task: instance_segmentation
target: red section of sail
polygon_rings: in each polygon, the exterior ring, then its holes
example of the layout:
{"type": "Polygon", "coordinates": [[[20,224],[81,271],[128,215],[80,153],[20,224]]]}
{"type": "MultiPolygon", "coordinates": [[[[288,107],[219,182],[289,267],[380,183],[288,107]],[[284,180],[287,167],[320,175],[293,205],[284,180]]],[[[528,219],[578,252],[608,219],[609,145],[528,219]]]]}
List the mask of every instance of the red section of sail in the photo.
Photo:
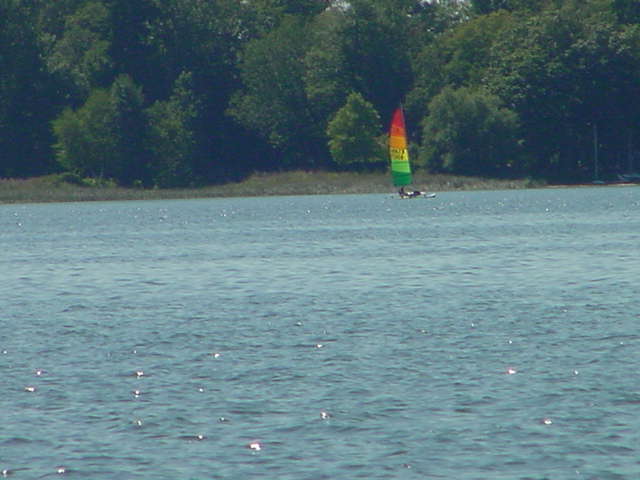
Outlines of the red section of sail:
{"type": "Polygon", "coordinates": [[[405,137],[405,123],[403,111],[401,108],[397,108],[393,114],[389,133],[390,137],[405,137]]]}

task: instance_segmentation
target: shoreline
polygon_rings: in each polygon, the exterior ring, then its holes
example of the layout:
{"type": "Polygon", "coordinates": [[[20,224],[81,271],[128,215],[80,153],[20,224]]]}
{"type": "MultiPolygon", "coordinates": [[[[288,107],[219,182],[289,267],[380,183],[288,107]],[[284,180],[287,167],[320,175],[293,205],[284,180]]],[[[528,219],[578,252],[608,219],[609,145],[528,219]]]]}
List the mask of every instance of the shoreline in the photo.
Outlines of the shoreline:
{"type": "MultiPolygon", "coordinates": [[[[97,201],[120,201],[243,197],[305,195],[393,193],[397,190],[390,183],[388,173],[364,173],[311,171],[292,171],[277,173],[255,173],[239,182],[191,188],[167,189],[139,188],[126,188],[109,185],[103,186],[85,186],[65,182],[62,175],[54,175],[24,179],[0,179],[0,204],[41,203],[97,201]]],[[[437,174],[432,175],[418,171],[414,176],[413,188],[429,192],[435,192],[469,190],[508,190],[513,189],[578,187],[587,185],[550,185],[525,179],[502,180],[437,174]]]]}

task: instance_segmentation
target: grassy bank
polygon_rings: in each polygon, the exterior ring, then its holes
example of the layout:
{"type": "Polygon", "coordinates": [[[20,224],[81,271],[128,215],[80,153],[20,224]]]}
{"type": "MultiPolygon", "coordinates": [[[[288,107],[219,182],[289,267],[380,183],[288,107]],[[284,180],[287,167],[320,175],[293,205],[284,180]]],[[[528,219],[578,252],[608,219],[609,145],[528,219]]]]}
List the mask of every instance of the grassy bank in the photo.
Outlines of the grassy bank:
{"type": "MultiPolygon", "coordinates": [[[[0,203],[33,203],[56,202],[173,199],[250,196],[333,194],[388,193],[394,191],[387,174],[377,173],[295,172],[255,174],[242,182],[188,189],[156,189],[124,188],[107,185],[99,186],[87,186],[66,182],[59,176],[50,176],[27,179],[0,179],[0,203]]],[[[499,180],[418,173],[415,177],[413,187],[434,192],[456,190],[492,190],[526,188],[533,186],[527,180],[499,180]]]]}

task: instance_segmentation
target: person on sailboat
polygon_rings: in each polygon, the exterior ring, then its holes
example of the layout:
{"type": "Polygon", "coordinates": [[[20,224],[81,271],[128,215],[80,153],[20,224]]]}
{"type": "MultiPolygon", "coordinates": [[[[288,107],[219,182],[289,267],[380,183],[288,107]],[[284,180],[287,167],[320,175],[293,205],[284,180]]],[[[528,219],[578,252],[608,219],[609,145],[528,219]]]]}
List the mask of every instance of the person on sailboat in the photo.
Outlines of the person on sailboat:
{"type": "Polygon", "coordinates": [[[406,192],[403,185],[399,190],[399,194],[401,198],[408,198],[420,196],[423,193],[419,191],[406,192]]]}

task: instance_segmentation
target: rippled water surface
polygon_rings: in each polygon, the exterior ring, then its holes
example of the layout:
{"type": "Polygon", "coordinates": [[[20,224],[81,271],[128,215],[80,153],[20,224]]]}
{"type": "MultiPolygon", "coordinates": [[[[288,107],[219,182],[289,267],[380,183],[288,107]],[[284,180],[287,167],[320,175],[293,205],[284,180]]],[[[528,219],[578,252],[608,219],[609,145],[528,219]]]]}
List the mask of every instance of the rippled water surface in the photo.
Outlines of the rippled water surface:
{"type": "Polygon", "coordinates": [[[173,201],[0,206],[0,470],[13,478],[65,477],[83,479],[458,479],[640,479],[640,187],[441,193],[434,199],[397,200],[388,195],[289,197],[173,201]]]}

